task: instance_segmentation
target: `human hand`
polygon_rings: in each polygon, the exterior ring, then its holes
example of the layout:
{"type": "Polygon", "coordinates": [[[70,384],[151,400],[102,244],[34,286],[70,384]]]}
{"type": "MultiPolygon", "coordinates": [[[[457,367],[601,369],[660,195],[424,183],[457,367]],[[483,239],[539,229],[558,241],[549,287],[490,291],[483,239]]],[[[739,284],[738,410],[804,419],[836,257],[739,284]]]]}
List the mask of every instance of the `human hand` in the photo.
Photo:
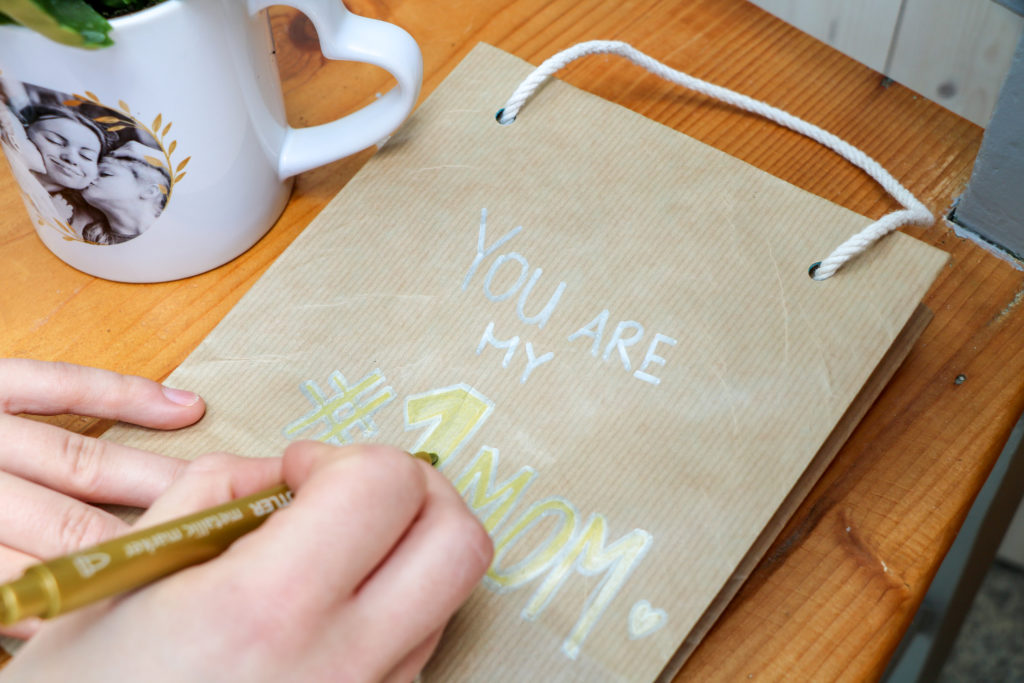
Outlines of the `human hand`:
{"type": "MultiPolygon", "coordinates": [[[[130,525],[89,503],[108,503],[148,507],[188,464],[184,461],[82,436],[17,414],[53,415],[71,413],[118,420],[161,429],[174,429],[194,423],[204,414],[205,406],[196,394],[168,388],[150,380],[82,366],[20,359],[0,359],[0,501],[0,582],[18,577],[24,568],[44,558],[58,556],[124,533],[130,525]]],[[[31,635],[39,624],[33,620],[0,631],[22,639],[31,635]]]]}
{"type": "Polygon", "coordinates": [[[144,681],[411,681],[433,653],[445,623],[481,579],[493,556],[490,539],[450,483],[436,470],[400,451],[380,446],[333,447],[315,442],[298,442],[287,448],[283,459],[248,459],[222,455],[206,456],[194,462],[139,520],[138,527],[156,524],[252,493],[284,480],[295,493],[293,502],[213,560],[182,571],[138,591],[62,617],[49,624],[23,648],[3,673],[12,680],[144,681]]]}
{"type": "MultiPolygon", "coordinates": [[[[2,96],[0,99],[0,141],[9,147],[11,152],[18,155],[21,161],[29,170],[40,173],[45,172],[45,164],[37,147],[30,140],[20,119],[16,117],[11,109],[4,105],[2,96]]],[[[4,88],[3,80],[0,76],[0,89],[4,88]]]]}

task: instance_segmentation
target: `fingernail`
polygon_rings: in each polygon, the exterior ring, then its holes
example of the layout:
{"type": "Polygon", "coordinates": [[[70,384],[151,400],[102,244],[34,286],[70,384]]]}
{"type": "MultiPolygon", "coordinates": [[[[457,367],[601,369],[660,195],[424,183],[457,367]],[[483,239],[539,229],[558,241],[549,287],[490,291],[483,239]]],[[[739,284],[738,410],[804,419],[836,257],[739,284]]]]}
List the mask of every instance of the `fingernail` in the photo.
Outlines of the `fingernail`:
{"type": "Polygon", "coordinates": [[[168,400],[178,405],[187,407],[195,405],[199,400],[199,396],[195,393],[165,386],[162,386],[163,393],[168,400]]]}

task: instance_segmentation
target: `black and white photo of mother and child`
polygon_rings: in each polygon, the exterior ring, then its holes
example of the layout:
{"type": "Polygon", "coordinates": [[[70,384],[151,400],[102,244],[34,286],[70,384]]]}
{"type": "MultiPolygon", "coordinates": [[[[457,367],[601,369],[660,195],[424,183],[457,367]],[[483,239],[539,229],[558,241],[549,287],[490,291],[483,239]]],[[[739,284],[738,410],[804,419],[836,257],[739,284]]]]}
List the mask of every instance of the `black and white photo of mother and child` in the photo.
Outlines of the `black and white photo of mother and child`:
{"type": "Polygon", "coordinates": [[[50,197],[48,207],[42,193],[26,190],[26,202],[37,211],[69,227],[84,241],[103,245],[118,244],[133,239],[147,230],[165,209],[171,183],[168,171],[156,161],[163,153],[150,134],[122,114],[92,102],[83,102],[73,96],[0,77],[0,139],[15,175],[23,189],[34,181],[50,197]]]}

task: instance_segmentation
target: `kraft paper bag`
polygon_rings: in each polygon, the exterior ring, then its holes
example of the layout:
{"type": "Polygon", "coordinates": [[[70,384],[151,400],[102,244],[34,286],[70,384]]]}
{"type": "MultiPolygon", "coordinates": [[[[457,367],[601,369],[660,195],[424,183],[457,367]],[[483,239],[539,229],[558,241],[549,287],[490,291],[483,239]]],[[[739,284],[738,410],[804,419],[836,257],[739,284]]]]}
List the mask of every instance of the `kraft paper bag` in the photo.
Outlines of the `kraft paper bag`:
{"type": "Polygon", "coordinates": [[[190,459],[216,449],[254,456],[277,456],[291,440],[311,438],[337,443],[379,441],[439,454],[442,467],[495,539],[496,557],[487,578],[451,623],[424,681],[650,681],[676,670],[843,439],[857,397],[910,322],[946,255],[903,234],[892,234],[826,282],[811,280],[807,267],[870,221],[621,107],[554,80],[539,91],[510,126],[496,123],[495,112],[532,67],[490,46],[478,46],[327,207],[174,374],[168,384],[200,392],[210,407],[200,425],[172,434],[119,425],[107,436],[131,445],[190,459]]]}

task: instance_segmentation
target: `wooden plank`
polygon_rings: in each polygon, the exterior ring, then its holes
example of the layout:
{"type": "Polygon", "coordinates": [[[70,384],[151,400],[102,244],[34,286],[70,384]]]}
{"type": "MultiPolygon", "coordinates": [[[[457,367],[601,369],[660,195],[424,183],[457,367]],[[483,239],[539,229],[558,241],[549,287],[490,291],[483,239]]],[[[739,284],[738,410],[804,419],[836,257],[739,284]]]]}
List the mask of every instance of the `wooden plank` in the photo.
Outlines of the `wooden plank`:
{"type": "Polygon", "coordinates": [[[904,14],[895,41],[889,72],[890,77],[981,126],[985,126],[991,117],[1000,88],[1009,69],[1018,40],[1024,30],[1024,18],[991,0],[905,0],[904,14]]]}
{"type": "Polygon", "coordinates": [[[890,48],[898,21],[901,0],[862,0],[854,3],[843,0],[750,0],[755,4],[796,27],[879,72],[884,72],[890,48]]]}
{"type": "MultiPolygon", "coordinates": [[[[1024,405],[1024,306],[1024,275],[972,243],[957,239],[941,225],[905,230],[952,253],[953,259],[924,302],[936,315],[905,362],[676,680],[771,680],[875,679],[882,673],[1024,405]]],[[[461,0],[438,12],[435,5],[394,0],[348,0],[355,12],[400,23],[422,44],[426,92],[431,91],[477,41],[484,40],[535,64],[577,41],[600,37],[625,40],[672,66],[776,104],[841,136],[876,159],[935,211],[942,211],[964,189],[983,131],[900,85],[882,89],[877,74],[743,0],[461,0]]],[[[45,249],[32,229],[5,163],[0,171],[0,354],[83,362],[162,379],[177,366],[368,157],[361,155],[300,176],[290,203],[276,227],[249,252],[214,272],[166,285],[121,285],[90,278],[63,265],[45,249]]],[[[758,118],[679,90],[627,63],[595,56],[566,68],[562,78],[740,158],[794,184],[872,218],[893,209],[893,202],[872,180],[815,143],[758,118]]],[[[388,85],[386,75],[323,60],[310,40],[305,18],[278,7],[273,21],[292,123],[314,123],[347,111],[388,85]]],[[[94,422],[66,421],[76,431],[94,422]]]]}

